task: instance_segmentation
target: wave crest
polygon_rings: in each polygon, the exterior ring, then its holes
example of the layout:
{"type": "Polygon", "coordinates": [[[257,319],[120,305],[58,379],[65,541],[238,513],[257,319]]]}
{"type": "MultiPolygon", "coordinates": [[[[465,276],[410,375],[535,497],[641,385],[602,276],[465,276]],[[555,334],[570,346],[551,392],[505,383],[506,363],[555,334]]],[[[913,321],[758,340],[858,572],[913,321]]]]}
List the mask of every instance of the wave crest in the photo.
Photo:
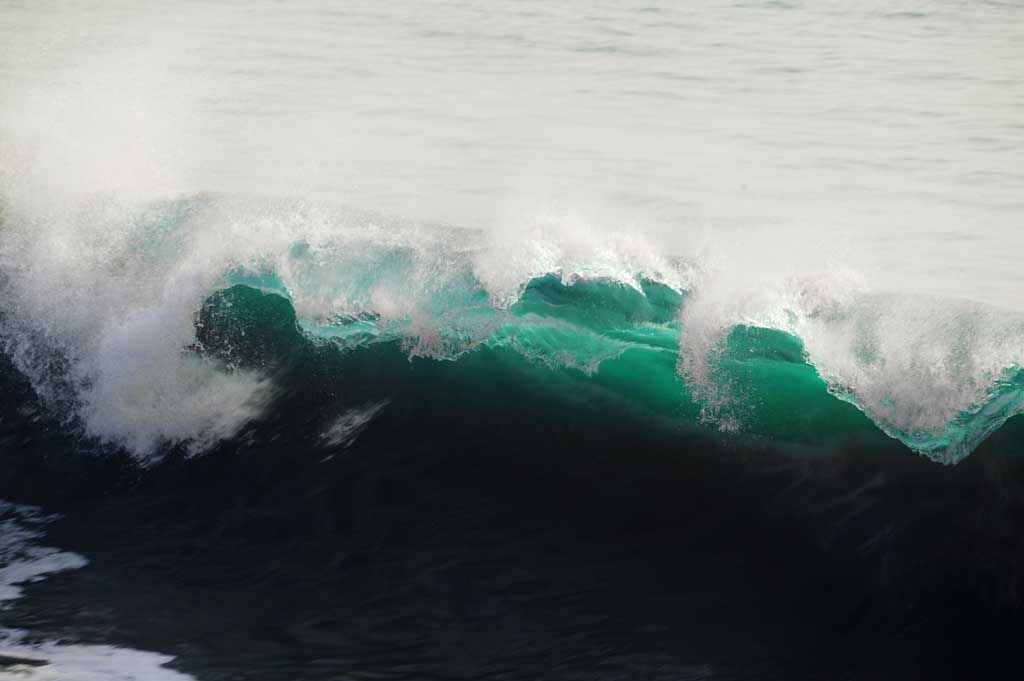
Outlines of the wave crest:
{"type": "Polygon", "coordinates": [[[297,344],[329,345],[344,353],[382,343],[398,344],[408,356],[452,361],[480,348],[511,352],[545,368],[578,371],[637,395],[658,393],[657,402],[680,418],[700,418],[724,430],[776,435],[791,431],[785,420],[808,413],[804,428],[836,429],[846,416],[814,405],[824,397],[852,403],[886,433],[935,460],[953,464],[969,454],[985,437],[1024,407],[1024,316],[970,302],[873,292],[853,275],[770,277],[667,257],[635,233],[599,231],[572,218],[547,215],[504,238],[470,230],[390,220],[374,214],[303,202],[200,195],[144,205],[89,201],[39,215],[14,201],[6,202],[0,239],[0,291],[8,303],[0,327],[5,349],[39,392],[95,438],[151,458],[164,444],[183,444],[198,452],[258,419],[273,402],[275,364],[297,344]],[[623,362],[635,368],[632,380],[610,365],[623,362]]]}

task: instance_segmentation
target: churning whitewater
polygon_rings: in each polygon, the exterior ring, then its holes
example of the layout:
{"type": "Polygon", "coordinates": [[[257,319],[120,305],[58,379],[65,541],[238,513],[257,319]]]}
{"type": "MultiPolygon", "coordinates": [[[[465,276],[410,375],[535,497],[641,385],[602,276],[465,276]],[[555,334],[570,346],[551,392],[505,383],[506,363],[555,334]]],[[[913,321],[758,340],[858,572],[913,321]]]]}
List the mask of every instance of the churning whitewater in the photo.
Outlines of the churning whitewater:
{"type": "Polygon", "coordinates": [[[377,343],[395,343],[409,356],[448,362],[484,348],[509,350],[552,372],[581,372],[597,382],[619,375],[615,390],[685,422],[723,431],[800,442],[820,442],[841,422],[839,401],[851,403],[884,433],[938,462],[957,463],[1024,406],[1024,314],[968,301],[873,290],[853,274],[835,271],[734,283],[715,263],[666,255],[638,231],[604,230],[568,214],[538,214],[510,238],[468,229],[413,223],[320,203],[205,194],[134,204],[107,195],[41,209],[8,188],[0,233],[4,349],[60,417],[100,443],[127,448],[143,461],[154,459],[165,446],[184,445],[195,454],[274,409],[276,365],[303,347],[329,347],[346,354],[377,343]]]}

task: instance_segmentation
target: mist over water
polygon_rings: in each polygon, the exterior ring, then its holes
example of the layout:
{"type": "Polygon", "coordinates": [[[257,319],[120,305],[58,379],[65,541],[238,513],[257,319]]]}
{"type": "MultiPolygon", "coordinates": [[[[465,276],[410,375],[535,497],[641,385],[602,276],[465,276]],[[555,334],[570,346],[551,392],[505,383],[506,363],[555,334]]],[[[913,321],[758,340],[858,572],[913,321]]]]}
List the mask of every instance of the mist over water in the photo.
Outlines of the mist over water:
{"type": "Polygon", "coordinates": [[[766,273],[852,267],[880,289],[962,297],[1021,308],[1021,274],[1013,256],[1023,245],[1024,61],[1021,12],[1014,3],[897,2],[750,3],[558,3],[489,1],[478,3],[175,3],[5,3],[0,22],[4,141],[35,134],[65,186],[151,193],[213,191],[325,199],[413,219],[504,231],[523,229],[539,208],[566,211],[615,228],[630,224],[650,233],[667,252],[683,255],[709,252],[766,273]]]}

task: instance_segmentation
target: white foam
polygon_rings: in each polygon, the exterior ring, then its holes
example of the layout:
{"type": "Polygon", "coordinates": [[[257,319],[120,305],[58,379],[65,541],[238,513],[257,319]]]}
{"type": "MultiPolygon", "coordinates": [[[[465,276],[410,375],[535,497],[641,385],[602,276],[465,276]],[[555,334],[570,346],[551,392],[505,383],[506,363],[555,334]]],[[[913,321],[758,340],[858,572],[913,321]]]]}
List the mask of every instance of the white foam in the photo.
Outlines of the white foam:
{"type": "MultiPolygon", "coordinates": [[[[174,657],[114,646],[71,644],[41,640],[22,630],[0,628],[0,656],[32,660],[36,664],[16,664],[0,669],[0,676],[30,680],[95,681],[113,679],[120,681],[184,681],[192,677],[163,667],[174,657]]],[[[54,573],[86,567],[88,561],[80,555],[36,543],[44,536],[43,527],[58,516],[43,513],[38,507],[13,504],[0,499],[0,606],[22,596],[22,585],[40,580],[54,573]]]]}
{"type": "MultiPolygon", "coordinates": [[[[716,373],[725,338],[737,324],[777,329],[801,338],[808,358],[835,395],[854,403],[886,432],[903,436],[939,436],[958,416],[978,410],[991,397],[991,387],[1024,364],[1024,314],[965,300],[876,292],[856,275],[838,269],[813,276],[767,276],[762,270],[753,276],[733,268],[709,269],[683,311],[679,369],[704,407],[704,417],[729,431],[743,426],[734,407],[744,399],[716,373]]],[[[930,454],[953,463],[969,453],[970,449],[930,454]]]]}
{"type": "Polygon", "coordinates": [[[966,301],[891,294],[861,295],[848,303],[828,308],[802,308],[791,327],[804,340],[809,359],[838,394],[851,394],[869,417],[886,427],[906,433],[940,433],[959,414],[976,409],[985,402],[988,390],[1009,371],[1024,366],[1024,316],[966,301]]]}
{"type": "Polygon", "coordinates": [[[0,655],[33,660],[37,664],[17,664],[7,668],[0,675],[31,681],[189,681],[192,676],[166,668],[166,664],[172,661],[173,657],[150,652],[115,646],[69,644],[50,641],[33,641],[27,632],[0,628],[0,655]]]}
{"type": "Polygon", "coordinates": [[[0,266],[7,280],[3,291],[9,304],[2,331],[4,346],[43,397],[77,405],[87,433],[101,440],[125,446],[145,459],[163,442],[187,442],[199,447],[231,434],[256,415],[270,393],[266,379],[247,371],[226,372],[206,360],[182,353],[194,338],[193,315],[217,274],[188,259],[188,251],[173,253],[178,244],[153,252],[135,243],[140,237],[132,222],[140,217],[125,205],[107,202],[97,211],[91,203],[69,206],[65,215],[24,214],[14,202],[0,241],[0,266]]]}
{"type": "Polygon", "coordinates": [[[0,500],[0,603],[19,598],[23,594],[20,585],[37,580],[54,573],[84,567],[87,563],[86,559],[76,554],[32,543],[43,536],[41,526],[54,520],[56,516],[43,514],[38,508],[24,505],[17,505],[0,500]]]}

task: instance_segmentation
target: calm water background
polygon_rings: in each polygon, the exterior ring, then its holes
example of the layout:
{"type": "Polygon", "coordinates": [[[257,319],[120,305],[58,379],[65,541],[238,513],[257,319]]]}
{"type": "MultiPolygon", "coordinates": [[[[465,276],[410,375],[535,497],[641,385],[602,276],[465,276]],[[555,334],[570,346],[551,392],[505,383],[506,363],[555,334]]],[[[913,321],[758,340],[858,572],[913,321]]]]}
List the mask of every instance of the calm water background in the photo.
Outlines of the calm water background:
{"type": "Polygon", "coordinates": [[[668,252],[761,261],[797,272],[816,267],[850,267],[881,288],[966,297],[1024,308],[1024,277],[1018,256],[1024,246],[1024,7],[1018,2],[545,2],[224,2],[220,3],[0,2],[0,128],[8,138],[59,137],[67,155],[56,165],[86,188],[147,195],[187,191],[221,191],[327,198],[412,219],[495,229],[517,229],[540,210],[557,210],[608,230],[630,225],[651,234],[668,252]]]}

